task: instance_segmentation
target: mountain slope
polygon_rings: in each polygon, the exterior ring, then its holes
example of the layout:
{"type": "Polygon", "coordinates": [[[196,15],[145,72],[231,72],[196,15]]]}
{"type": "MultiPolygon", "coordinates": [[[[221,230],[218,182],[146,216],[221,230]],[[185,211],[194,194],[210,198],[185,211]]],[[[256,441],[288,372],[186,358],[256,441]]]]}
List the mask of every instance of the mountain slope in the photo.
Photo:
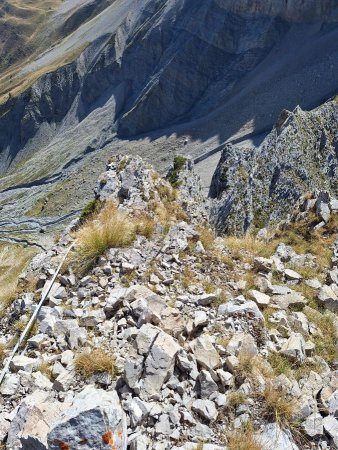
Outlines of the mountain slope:
{"type": "Polygon", "coordinates": [[[255,2],[223,0],[133,0],[108,2],[72,1],[68,0],[51,14],[48,23],[53,25],[47,34],[47,43],[53,42],[52,46],[20,66],[13,77],[3,83],[4,102],[0,107],[0,130],[1,206],[6,222],[16,229],[15,217],[26,229],[36,231],[42,226],[53,227],[55,223],[82,207],[108,155],[115,152],[139,153],[162,171],[177,152],[199,156],[217,147],[220,143],[269,130],[283,108],[293,109],[298,103],[304,108],[316,106],[337,90],[336,74],[338,63],[336,2],[301,2],[297,1],[255,2]],[[34,222],[29,217],[36,214],[47,217],[34,222]],[[84,181],[80,186],[73,183],[74,175],[84,181]],[[77,206],[66,201],[73,196],[77,206]],[[50,206],[41,210],[36,204],[50,206]]]}

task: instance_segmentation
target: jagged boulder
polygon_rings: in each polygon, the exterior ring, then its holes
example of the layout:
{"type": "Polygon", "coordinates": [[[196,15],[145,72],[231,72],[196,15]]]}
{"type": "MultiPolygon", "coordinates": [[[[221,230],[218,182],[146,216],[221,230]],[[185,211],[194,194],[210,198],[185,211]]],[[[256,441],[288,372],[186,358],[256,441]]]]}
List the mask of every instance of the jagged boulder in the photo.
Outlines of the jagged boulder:
{"type": "Polygon", "coordinates": [[[333,100],[310,112],[306,112],[298,107],[292,112],[283,112],[273,129],[258,148],[240,151],[231,144],[226,145],[212,180],[209,195],[214,199],[211,210],[211,220],[219,231],[230,233],[241,234],[254,227],[259,228],[286,218],[299,198],[308,191],[320,190],[328,192],[320,194],[314,205],[317,213],[325,223],[329,220],[331,210],[335,203],[330,201],[330,195],[337,197],[338,193],[336,178],[338,163],[337,151],[338,115],[338,103],[333,100]]]}
{"type": "Polygon", "coordinates": [[[88,385],[82,392],[76,394],[72,402],[66,402],[62,403],[50,400],[47,393],[37,391],[22,402],[14,419],[11,424],[8,435],[7,449],[38,450],[65,450],[79,448],[86,450],[93,449],[106,450],[108,444],[119,450],[127,450],[126,420],[116,391],[107,392],[88,385]]]}

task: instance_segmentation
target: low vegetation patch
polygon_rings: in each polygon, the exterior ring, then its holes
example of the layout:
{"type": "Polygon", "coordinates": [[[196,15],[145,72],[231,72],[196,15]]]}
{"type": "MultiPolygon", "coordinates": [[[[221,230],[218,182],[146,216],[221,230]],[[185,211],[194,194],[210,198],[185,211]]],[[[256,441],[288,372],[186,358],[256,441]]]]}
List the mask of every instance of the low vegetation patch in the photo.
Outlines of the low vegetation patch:
{"type": "Polygon", "coordinates": [[[259,374],[260,374],[266,377],[272,377],[272,371],[269,366],[261,356],[250,353],[245,352],[241,352],[238,356],[239,362],[239,366],[237,372],[240,378],[244,380],[245,378],[249,378],[253,379],[259,374]]]}
{"type": "Polygon", "coordinates": [[[78,354],[75,359],[75,368],[83,377],[87,378],[95,374],[100,373],[108,372],[115,376],[116,373],[115,360],[113,356],[102,349],[94,349],[88,352],[83,352],[78,354]]]}
{"type": "Polygon", "coordinates": [[[173,187],[178,187],[180,184],[179,179],[179,175],[180,173],[183,169],[188,159],[180,155],[176,155],[174,159],[173,168],[169,173],[167,177],[168,180],[173,187]]]}
{"type": "Polygon", "coordinates": [[[135,220],[136,220],[135,229],[136,233],[146,237],[148,239],[152,237],[155,231],[156,225],[156,223],[154,219],[147,214],[145,213],[137,216],[135,220]]]}
{"type": "Polygon", "coordinates": [[[229,236],[224,239],[224,243],[226,248],[233,259],[245,262],[252,262],[255,257],[259,256],[264,257],[268,257],[272,255],[275,251],[277,245],[275,241],[267,242],[258,239],[250,234],[248,234],[242,237],[229,236]]]}
{"type": "Polygon", "coordinates": [[[335,321],[337,320],[335,315],[329,312],[322,313],[318,311],[311,308],[305,308],[304,312],[309,320],[315,324],[319,328],[319,333],[311,338],[315,344],[315,354],[325,359],[329,364],[334,362],[338,357],[337,345],[338,337],[337,329],[335,321]]]}
{"type": "Polygon", "coordinates": [[[208,251],[213,249],[215,239],[215,235],[213,231],[211,229],[204,226],[198,226],[196,228],[199,234],[199,239],[201,242],[205,250],[208,251]]]}
{"type": "Polygon", "coordinates": [[[261,450],[262,446],[257,436],[255,436],[254,430],[253,426],[251,422],[248,422],[240,428],[236,430],[232,430],[227,437],[227,446],[228,450],[261,450]]]}
{"type": "Polygon", "coordinates": [[[288,377],[292,375],[293,371],[292,366],[289,360],[283,355],[279,353],[275,352],[274,352],[269,355],[268,361],[273,369],[276,375],[278,376],[282,374],[288,377]]]}
{"type": "Polygon", "coordinates": [[[183,287],[186,288],[187,288],[194,284],[198,284],[198,281],[195,273],[189,266],[185,266],[182,273],[182,279],[181,279],[183,287]]]}
{"type": "Polygon", "coordinates": [[[75,268],[79,273],[84,273],[94,265],[97,258],[103,254],[107,249],[117,247],[124,247],[129,245],[135,240],[135,225],[129,218],[118,211],[115,205],[108,203],[92,220],[88,222],[76,233],[75,237],[77,240],[77,248],[72,259],[75,268]]]}
{"type": "Polygon", "coordinates": [[[5,344],[0,343],[0,367],[2,366],[6,356],[6,348],[5,344]]]}
{"type": "Polygon", "coordinates": [[[94,199],[90,201],[89,201],[85,207],[84,208],[80,216],[80,220],[82,223],[86,220],[92,216],[96,213],[98,213],[102,205],[100,201],[98,199],[94,199]]]}
{"type": "Polygon", "coordinates": [[[48,362],[42,362],[38,367],[38,371],[39,371],[50,380],[53,380],[54,378],[51,366],[48,362]]]}
{"type": "Polygon", "coordinates": [[[267,420],[272,421],[278,423],[282,427],[289,427],[291,422],[292,417],[294,413],[294,407],[293,402],[289,399],[284,391],[275,389],[270,382],[265,389],[262,396],[262,411],[263,415],[267,420]]]}
{"type": "Polygon", "coordinates": [[[247,402],[247,398],[246,395],[241,392],[232,392],[228,394],[227,399],[227,404],[228,408],[232,409],[236,409],[239,406],[246,403],[247,402]]]}
{"type": "Polygon", "coordinates": [[[18,281],[19,277],[31,260],[37,251],[31,247],[27,248],[19,245],[0,243],[0,317],[4,315],[7,309],[16,297],[21,292],[21,288],[18,285],[18,281]]]}

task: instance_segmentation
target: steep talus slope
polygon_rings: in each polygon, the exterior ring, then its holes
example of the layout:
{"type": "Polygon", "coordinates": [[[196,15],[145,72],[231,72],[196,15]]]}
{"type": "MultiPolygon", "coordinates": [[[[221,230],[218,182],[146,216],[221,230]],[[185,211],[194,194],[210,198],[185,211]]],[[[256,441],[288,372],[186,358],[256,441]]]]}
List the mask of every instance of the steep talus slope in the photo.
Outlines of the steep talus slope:
{"type": "Polygon", "coordinates": [[[18,216],[27,224],[27,215],[38,214],[48,216],[47,224],[62,216],[68,216],[70,209],[67,201],[59,201],[64,192],[76,196],[77,210],[83,206],[103,163],[98,167],[94,161],[100,149],[102,161],[108,154],[119,152],[141,154],[163,171],[176,151],[199,156],[228,140],[269,130],[283,108],[293,109],[298,103],[305,108],[318,104],[338,89],[334,74],[338,68],[336,1],[318,2],[281,1],[257,2],[220,0],[119,0],[95,3],[86,0],[74,2],[69,0],[50,16],[51,37],[65,30],[66,34],[43,53],[21,65],[12,80],[13,86],[0,108],[0,167],[3,175],[0,183],[2,212],[7,222],[18,216]],[[72,177],[80,172],[83,182],[81,187],[66,189],[72,177]],[[61,208],[35,208],[35,204],[53,204],[57,198],[61,208]]]}
{"type": "Polygon", "coordinates": [[[212,219],[219,232],[242,233],[254,228],[260,228],[285,218],[292,210],[299,197],[309,191],[318,190],[326,190],[334,196],[338,194],[337,172],[338,168],[338,105],[335,99],[312,111],[304,112],[298,106],[293,112],[283,111],[273,130],[257,149],[244,149],[240,153],[229,143],[224,150],[210,186],[210,195],[213,200],[212,219]]]}

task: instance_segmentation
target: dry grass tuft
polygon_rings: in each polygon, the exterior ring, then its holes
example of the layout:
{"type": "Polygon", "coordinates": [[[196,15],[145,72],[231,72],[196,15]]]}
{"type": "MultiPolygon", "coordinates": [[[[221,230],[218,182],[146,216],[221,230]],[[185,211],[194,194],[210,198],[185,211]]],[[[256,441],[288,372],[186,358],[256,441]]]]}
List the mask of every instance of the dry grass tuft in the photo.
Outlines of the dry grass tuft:
{"type": "Polygon", "coordinates": [[[309,320],[315,324],[318,328],[320,332],[315,336],[312,337],[312,339],[315,344],[315,353],[325,359],[329,364],[334,362],[338,357],[337,343],[338,339],[338,335],[337,328],[335,323],[336,319],[335,315],[329,312],[321,313],[320,312],[310,308],[305,308],[304,312],[309,320]]]}
{"type": "Polygon", "coordinates": [[[330,246],[334,243],[338,229],[338,214],[332,215],[328,223],[323,227],[317,230],[313,228],[319,221],[319,220],[314,211],[308,213],[307,219],[288,224],[284,229],[275,234],[275,240],[291,245],[298,254],[310,253],[316,256],[318,266],[321,268],[325,268],[329,267],[332,253],[330,246]]]}
{"type": "Polygon", "coordinates": [[[232,409],[236,409],[239,406],[246,403],[247,399],[246,395],[241,392],[232,392],[228,394],[227,399],[227,404],[228,408],[232,409]]]}
{"type": "Polygon", "coordinates": [[[215,236],[214,232],[211,229],[204,226],[198,226],[196,229],[199,234],[199,239],[201,242],[203,246],[206,251],[212,250],[214,246],[215,236]]]}
{"type": "Polygon", "coordinates": [[[0,367],[2,366],[6,356],[6,345],[1,343],[0,344],[0,367]]]}
{"type": "Polygon", "coordinates": [[[273,373],[269,366],[262,357],[258,355],[254,355],[251,353],[244,352],[240,352],[238,356],[239,362],[239,366],[237,370],[238,376],[242,379],[250,378],[253,379],[259,374],[265,377],[271,377],[273,373]]]}
{"type": "Polygon", "coordinates": [[[294,405],[286,395],[284,391],[276,389],[269,383],[265,389],[262,398],[262,412],[264,417],[268,420],[273,421],[277,423],[282,427],[289,427],[291,422],[292,417],[294,413],[294,405]]]}
{"type": "Polygon", "coordinates": [[[39,371],[50,380],[53,380],[54,378],[51,365],[47,362],[42,362],[38,367],[37,371],[38,370],[39,371]]]}
{"type": "Polygon", "coordinates": [[[115,361],[114,357],[102,349],[94,349],[88,352],[83,352],[78,354],[75,359],[75,368],[83,377],[87,378],[95,374],[100,373],[108,372],[114,375],[116,374],[115,361]]]}
{"type": "Polygon", "coordinates": [[[135,240],[135,227],[129,218],[118,211],[115,205],[111,203],[107,203],[94,219],[88,222],[76,233],[75,237],[78,243],[75,253],[72,259],[76,272],[84,273],[92,267],[98,257],[110,248],[119,247],[124,247],[129,245],[135,240]]]}
{"type": "Polygon", "coordinates": [[[276,375],[278,376],[282,374],[288,377],[292,375],[293,373],[293,369],[291,364],[289,360],[283,355],[279,353],[275,352],[269,355],[268,360],[276,375]]]}
{"type": "MultiPolygon", "coordinates": [[[[18,245],[5,243],[0,243],[0,318],[3,317],[7,310],[18,295],[23,291],[19,285],[18,287],[18,281],[19,277],[33,257],[36,253],[36,250],[18,245]]],[[[33,292],[35,287],[36,286],[32,286],[28,286],[27,290],[31,287],[33,292]]]]}
{"type": "Polygon", "coordinates": [[[182,277],[181,279],[183,287],[187,289],[189,287],[192,285],[197,284],[198,282],[195,272],[188,266],[185,266],[182,273],[182,277]]]}
{"type": "Polygon", "coordinates": [[[260,240],[249,234],[242,237],[229,236],[224,239],[225,246],[229,252],[230,256],[235,260],[252,263],[254,258],[258,256],[265,257],[270,257],[275,251],[277,243],[273,241],[268,242],[260,240]]]}
{"type": "Polygon", "coordinates": [[[238,430],[234,430],[229,433],[227,437],[227,446],[228,450],[262,450],[262,446],[260,442],[258,437],[255,436],[253,426],[251,422],[248,422],[239,429],[238,430]]]}
{"type": "Polygon", "coordinates": [[[148,239],[152,237],[155,231],[156,225],[156,224],[155,220],[147,214],[145,213],[138,215],[135,219],[136,224],[135,225],[135,232],[147,238],[148,239]]]}

